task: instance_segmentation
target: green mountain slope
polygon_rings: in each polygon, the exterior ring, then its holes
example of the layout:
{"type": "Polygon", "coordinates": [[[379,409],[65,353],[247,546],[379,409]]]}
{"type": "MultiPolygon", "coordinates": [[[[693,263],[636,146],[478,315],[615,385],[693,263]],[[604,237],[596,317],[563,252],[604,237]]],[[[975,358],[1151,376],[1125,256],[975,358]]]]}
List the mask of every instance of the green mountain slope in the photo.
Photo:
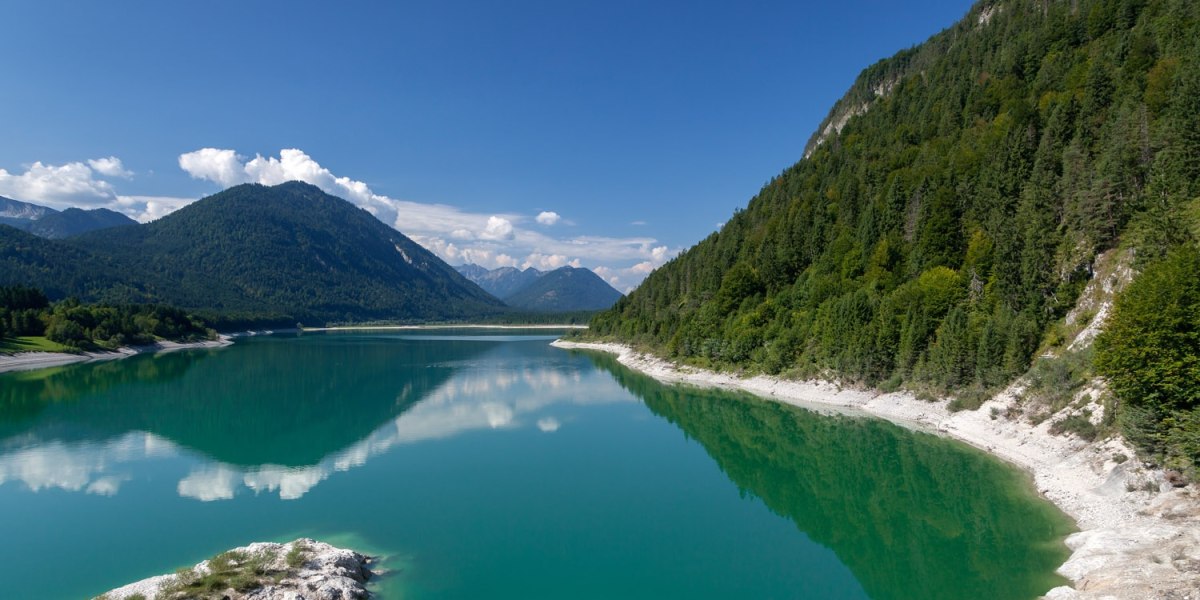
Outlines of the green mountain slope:
{"type": "Polygon", "coordinates": [[[599,310],[610,308],[623,295],[589,269],[566,266],[546,273],[504,298],[505,303],[515,308],[538,312],[557,312],[599,310]]]}
{"type": "Polygon", "coordinates": [[[48,214],[28,224],[28,231],[38,236],[53,239],[60,239],[96,230],[128,225],[135,225],[136,221],[120,213],[102,208],[87,210],[76,208],[69,208],[60,212],[48,214]]]}
{"type": "Polygon", "coordinates": [[[98,256],[86,250],[45,239],[10,226],[0,225],[0,286],[19,285],[38,288],[52,298],[58,299],[73,295],[94,300],[117,301],[149,301],[133,282],[126,270],[106,257],[98,256]]]}
{"type": "Polygon", "coordinates": [[[924,43],[867,68],[808,143],[808,156],[773,179],[718,231],[652,274],[638,289],[592,321],[592,334],[647,345],[668,356],[700,364],[833,377],[875,384],[909,384],[945,389],[992,388],[1023,372],[1049,327],[1069,309],[1089,276],[1097,253],[1121,243],[1137,247],[1140,260],[1152,259],[1189,240],[1200,188],[1200,3],[1189,0],[988,1],[976,5],[962,21],[924,43]]]}
{"type": "Polygon", "coordinates": [[[428,251],[352,204],[303,183],[291,182],[275,186],[241,185],[201,200],[149,224],[100,230],[56,242],[5,233],[16,250],[0,255],[7,267],[0,275],[0,285],[11,283],[41,286],[53,296],[74,294],[84,299],[155,301],[229,317],[253,319],[299,319],[311,324],[332,321],[456,319],[503,312],[504,306],[428,251]]]}

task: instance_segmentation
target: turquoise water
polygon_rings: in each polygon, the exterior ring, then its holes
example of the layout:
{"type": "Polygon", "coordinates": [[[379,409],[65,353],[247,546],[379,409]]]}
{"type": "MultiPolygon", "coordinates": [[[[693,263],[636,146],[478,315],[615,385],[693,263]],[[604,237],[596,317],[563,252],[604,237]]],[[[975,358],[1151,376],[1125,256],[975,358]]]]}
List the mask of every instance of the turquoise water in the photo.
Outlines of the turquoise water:
{"type": "Polygon", "coordinates": [[[254,541],[313,537],[380,555],[388,572],[371,585],[383,598],[1033,598],[1062,581],[1052,571],[1067,555],[1062,540],[1070,525],[1052,506],[1034,496],[1021,473],[959,444],[873,420],[823,416],[738,394],[662,385],[625,369],[604,355],[559,350],[547,345],[555,336],[441,332],[346,333],[245,338],[227,349],[180,352],[0,376],[0,575],[8,598],[85,598],[140,578],[190,565],[223,550],[254,541]]]}

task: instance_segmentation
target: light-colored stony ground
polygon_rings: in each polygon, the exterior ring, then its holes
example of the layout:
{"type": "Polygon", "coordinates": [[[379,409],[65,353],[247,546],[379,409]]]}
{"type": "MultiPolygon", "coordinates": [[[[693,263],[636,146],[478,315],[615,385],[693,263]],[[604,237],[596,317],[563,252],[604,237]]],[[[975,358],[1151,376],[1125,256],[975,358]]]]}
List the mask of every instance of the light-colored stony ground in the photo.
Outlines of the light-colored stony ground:
{"type": "Polygon", "coordinates": [[[233,343],[229,337],[222,335],[216,340],[187,343],[164,341],[144,346],[124,347],[112,352],[88,352],[76,354],[45,352],[27,352],[8,355],[0,355],[0,373],[11,371],[32,370],[76,363],[119,359],[144,353],[166,352],[187,349],[224,347],[233,343]]]}
{"type": "MultiPolygon", "coordinates": [[[[216,590],[212,597],[233,600],[355,600],[371,597],[365,585],[371,574],[367,567],[369,558],[358,553],[309,539],[300,539],[286,544],[270,543],[256,543],[232,550],[250,556],[268,555],[269,559],[265,566],[269,573],[283,575],[276,581],[272,577],[267,584],[245,592],[230,590],[216,590]],[[302,546],[303,563],[295,567],[288,565],[287,556],[297,544],[302,546]]],[[[121,587],[101,596],[96,600],[123,600],[140,595],[148,600],[154,600],[164,588],[168,588],[178,580],[179,574],[169,574],[150,578],[121,587]]],[[[209,573],[207,560],[192,568],[199,573],[209,573]]]]}
{"type": "Polygon", "coordinates": [[[788,381],[766,376],[742,377],[674,364],[618,344],[578,343],[559,340],[552,344],[560,348],[595,350],[616,354],[620,363],[665,382],[742,390],[804,408],[859,412],[964,441],[1031,472],[1038,491],[1077,521],[1080,531],[1066,539],[1072,554],[1058,570],[1074,584],[1049,591],[1047,598],[1200,600],[1200,494],[1195,485],[1180,489],[1170,487],[1162,472],[1144,468],[1124,439],[1116,438],[1090,443],[1071,437],[1050,434],[1051,418],[1036,426],[1022,419],[1010,420],[1004,416],[1020,390],[1009,388],[974,411],[949,412],[946,401],[924,402],[907,393],[880,393],[867,390],[845,389],[831,383],[788,381]]]}

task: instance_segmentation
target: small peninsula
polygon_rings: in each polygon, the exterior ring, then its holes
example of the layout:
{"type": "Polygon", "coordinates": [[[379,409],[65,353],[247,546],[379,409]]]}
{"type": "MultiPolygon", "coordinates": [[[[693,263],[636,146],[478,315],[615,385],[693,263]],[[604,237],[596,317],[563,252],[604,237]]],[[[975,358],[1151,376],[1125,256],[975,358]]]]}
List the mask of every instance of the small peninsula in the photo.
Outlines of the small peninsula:
{"type": "Polygon", "coordinates": [[[370,598],[366,583],[372,574],[368,567],[372,559],[362,554],[302,537],[287,544],[271,543],[256,543],[226,551],[187,569],[171,574],[152,577],[118,588],[100,596],[95,600],[168,600],[180,598],[246,600],[348,600],[370,598]]]}

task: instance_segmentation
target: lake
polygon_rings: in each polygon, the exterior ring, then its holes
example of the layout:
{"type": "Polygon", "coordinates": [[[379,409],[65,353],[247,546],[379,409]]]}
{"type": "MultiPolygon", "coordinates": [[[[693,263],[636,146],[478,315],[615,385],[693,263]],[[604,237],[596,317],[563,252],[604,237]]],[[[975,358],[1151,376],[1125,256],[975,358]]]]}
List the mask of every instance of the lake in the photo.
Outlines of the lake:
{"type": "Polygon", "coordinates": [[[552,348],[555,332],[423,330],[252,336],[224,349],[186,351],[0,375],[0,574],[6,598],[86,598],[144,577],[164,573],[249,542],[311,537],[382,557],[387,573],[371,585],[384,598],[909,598],[1026,599],[1066,582],[1053,571],[1068,556],[1063,540],[1072,523],[1034,492],[1024,473],[961,444],[873,419],[822,415],[736,393],[663,385],[619,365],[611,356],[552,348]]]}

